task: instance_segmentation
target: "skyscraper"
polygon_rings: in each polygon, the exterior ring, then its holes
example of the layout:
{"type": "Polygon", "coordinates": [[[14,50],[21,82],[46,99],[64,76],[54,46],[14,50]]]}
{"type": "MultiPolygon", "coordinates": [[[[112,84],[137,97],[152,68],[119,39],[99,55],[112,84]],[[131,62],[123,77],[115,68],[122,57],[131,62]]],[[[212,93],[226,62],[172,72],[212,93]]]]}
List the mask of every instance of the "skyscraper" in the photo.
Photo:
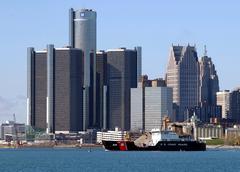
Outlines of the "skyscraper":
{"type": "Polygon", "coordinates": [[[141,79],[142,73],[142,47],[138,46],[134,48],[137,53],[137,82],[141,79]]]}
{"type": "Polygon", "coordinates": [[[117,126],[124,130],[130,130],[130,88],[137,88],[137,51],[124,48],[120,49],[115,49],[107,50],[107,73],[108,95],[108,128],[113,129],[117,126]]]}
{"type": "Polygon", "coordinates": [[[170,119],[172,120],[183,121],[187,119],[188,113],[188,109],[199,105],[199,66],[196,48],[188,45],[187,47],[181,46],[172,46],[170,50],[169,60],[167,70],[166,76],[166,80],[167,86],[173,88],[173,94],[174,110],[176,114],[176,119],[170,119]]]}
{"type": "Polygon", "coordinates": [[[206,46],[205,49],[205,54],[201,59],[199,63],[200,65],[200,102],[205,105],[212,106],[216,105],[216,94],[219,90],[219,84],[218,77],[217,73],[215,69],[215,66],[212,61],[210,57],[207,56],[206,46]]]}
{"type": "Polygon", "coordinates": [[[28,123],[35,128],[44,129],[49,133],[53,133],[56,131],[79,131],[83,130],[83,111],[82,102],[83,97],[82,93],[83,87],[83,54],[80,49],[70,48],[57,48],[55,49],[53,45],[48,45],[47,50],[41,51],[36,51],[32,48],[28,48],[28,84],[27,82],[28,90],[27,100],[28,108],[28,123]]]}
{"type": "Polygon", "coordinates": [[[231,92],[230,99],[230,116],[233,121],[238,123],[239,125],[240,123],[240,87],[235,89],[231,92]]]}
{"type": "Polygon", "coordinates": [[[47,105],[46,101],[47,93],[47,58],[46,51],[34,51],[34,48],[30,47],[27,50],[27,124],[32,126],[36,128],[46,129],[47,127],[47,123],[46,121],[47,117],[47,113],[46,109],[47,105]]]}
{"type": "Polygon", "coordinates": [[[98,51],[96,54],[96,106],[97,120],[96,118],[98,128],[106,129],[107,127],[107,53],[104,51],[98,51]]]}
{"type": "Polygon", "coordinates": [[[79,48],[83,50],[84,56],[84,89],[83,94],[84,98],[83,103],[83,110],[84,116],[83,123],[84,129],[96,125],[96,26],[96,20],[97,16],[96,12],[90,9],[82,9],[74,11],[73,9],[69,9],[69,43],[71,47],[75,48],[79,48]]]}
{"type": "Polygon", "coordinates": [[[217,72],[211,58],[207,56],[207,55],[206,45],[204,48],[205,48],[204,56],[200,59],[199,63],[200,69],[199,76],[200,74],[200,79],[199,92],[200,90],[199,97],[199,106],[191,109],[191,114],[195,113],[199,119],[203,122],[209,122],[211,118],[212,119],[214,118],[221,119],[221,107],[216,105],[216,94],[219,90],[219,84],[217,72]]]}

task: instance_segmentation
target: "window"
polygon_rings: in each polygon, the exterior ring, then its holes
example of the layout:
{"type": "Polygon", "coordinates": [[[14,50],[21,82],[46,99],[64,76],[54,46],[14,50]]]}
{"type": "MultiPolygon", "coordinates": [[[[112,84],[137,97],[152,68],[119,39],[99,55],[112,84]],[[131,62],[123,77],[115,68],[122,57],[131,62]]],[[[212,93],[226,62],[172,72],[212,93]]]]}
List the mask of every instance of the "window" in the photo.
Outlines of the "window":
{"type": "Polygon", "coordinates": [[[83,17],[85,16],[85,13],[81,12],[83,13],[80,13],[80,16],[83,17]]]}

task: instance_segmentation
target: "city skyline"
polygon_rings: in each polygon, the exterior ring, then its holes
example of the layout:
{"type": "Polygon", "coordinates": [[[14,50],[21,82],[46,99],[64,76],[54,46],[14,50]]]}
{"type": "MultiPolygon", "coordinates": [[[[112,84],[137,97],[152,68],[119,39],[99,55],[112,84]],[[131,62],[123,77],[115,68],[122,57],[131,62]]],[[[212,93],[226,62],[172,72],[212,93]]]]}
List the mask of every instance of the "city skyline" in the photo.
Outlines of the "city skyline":
{"type": "MultiPolygon", "coordinates": [[[[87,8],[94,9],[98,14],[97,25],[98,23],[97,36],[97,50],[104,49],[124,47],[130,48],[136,46],[142,46],[143,74],[148,74],[151,78],[164,77],[166,70],[169,50],[172,43],[175,44],[187,45],[189,43],[192,45],[196,44],[198,51],[198,59],[203,55],[203,47],[206,43],[209,52],[208,55],[212,58],[219,76],[220,86],[221,90],[227,89],[231,90],[239,86],[240,80],[229,76],[235,76],[234,74],[240,72],[236,65],[240,62],[235,52],[237,48],[237,41],[240,34],[237,34],[240,27],[236,19],[240,17],[235,4],[227,4],[219,3],[219,8],[216,7],[214,15],[206,19],[207,15],[212,14],[208,10],[215,6],[212,2],[205,5],[206,2],[198,5],[206,8],[206,14],[193,14],[188,7],[194,7],[194,3],[189,3],[182,9],[188,9],[192,17],[186,16],[180,20],[173,20],[180,11],[174,6],[175,11],[168,13],[163,9],[172,5],[168,3],[154,3],[160,8],[158,12],[152,3],[145,8],[143,4],[139,2],[139,8],[133,8],[133,2],[130,2],[128,8],[120,3],[115,6],[111,7],[110,4],[101,3],[81,2],[73,1],[68,4],[64,2],[59,4],[51,3],[29,3],[29,9],[21,4],[17,2],[13,5],[9,3],[3,3],[2,7],[2,13],[12,18],[8,21],[2,16],[0,16],[5,27],[1,28],[1,37],[5,43],[2,47],[3,53],[3,60],[0,75],[3,82],[0,87],[0,119],[2,122],[7,119],[11,119],[12,113],[16,113],[18,121],[26,122],[26,53],[26,47],[33,46],[38,50],[44,49],[46,44],[54,43],[58,48],[68,44],[68,11],[72,6],[74,9],[87,8]],[[221,17],[221,9],[235,9],[226,14],[222,15],[224,18],[217,20],[221,17]],[[49,11],[54,5],[58,5],[54,13],[42,11],[45,6],[49,11]],[[109,16],[114,10],[115,18],[109,16]],[[189,25],[196,25],[195,27],[185,26],[189,21],[189,25]],[[26,19],[19,22],[19,17],[26,19]],[[200,26],[200,30],[193,29],[200,26]],[[199,21],[195,22],[194,16],[199,21]],[[229,30],[229,35],[224,34],[229,30]],[[231,46],[226,46],[229,41],[231,46]],[[214,20],[217,23],[211,25],[214,20]],[[173,21],[169,23],[164,20],[173,21]],[[123,8],[127,9],[122,13],[123,8]],[[220,36],[224,37],[219,40],[220,36]],[[49,15],[47,19],[45,15],[49,15]],[[140,22],[141,18],[144,22],[140,22]],[[221,30],[224,28],[228,30],[221,30]]],[[[183,16],[187,13],[183,10],[183,16]]],[[[185,5],[177,4],[182,7],[185,5]]]]}

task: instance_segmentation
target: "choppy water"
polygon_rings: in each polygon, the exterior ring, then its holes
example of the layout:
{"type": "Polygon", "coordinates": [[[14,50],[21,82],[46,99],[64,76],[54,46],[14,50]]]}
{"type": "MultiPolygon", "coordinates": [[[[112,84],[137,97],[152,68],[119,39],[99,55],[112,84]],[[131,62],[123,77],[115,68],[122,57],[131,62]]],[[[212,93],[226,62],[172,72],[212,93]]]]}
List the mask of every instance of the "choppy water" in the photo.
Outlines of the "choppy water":
{"type": "Polygon", "coordinates": [[[34,171],[39,172],[75,171],[87,171],[92,172],[99,171],[104,172],[108,171],[115,172],[151,172],[156,171],[179,172],[228,172],[240,172],[240,150],[211,150],[204,152],[107,152],[102,149],[92,149],[91,153],[88,149],[0,149],[0,172],[10,171],[8,172],[19,171],[30,172],[34,171]]]}

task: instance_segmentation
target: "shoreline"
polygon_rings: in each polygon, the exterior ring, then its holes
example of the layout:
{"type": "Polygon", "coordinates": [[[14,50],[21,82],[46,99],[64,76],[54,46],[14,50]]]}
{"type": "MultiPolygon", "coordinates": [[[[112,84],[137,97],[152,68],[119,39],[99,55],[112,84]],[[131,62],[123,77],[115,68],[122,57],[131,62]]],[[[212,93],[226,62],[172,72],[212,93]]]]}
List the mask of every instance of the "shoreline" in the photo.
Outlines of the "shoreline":
{"type": "Polygon", "coordinates": [[[26,148],[41,148],[39,149],[44,148],[80,148],[78,149],[85,148],[101,148],[104,146],[97,144],[84,144],[80,145],[74,144],[56,144],[58,145],[52,144],[48,144],[44,143],[46,144],[27,144],[15,146],[16,145],[0,145],[0,149],[10,149],[14,148],[12,149],[19,148],[19,149],[26,148]]]}
{"type": "MultiPolygon", "coordinates": [[[[77,149],[86,148],[103,148],[103,145],[97,144],[82,144],[81,146],[76,144],[58,144],[56,145],[52,144],[48,144],[44,143],[46,144],[26,144],[18,146],[10,145],[11,146],[5,145],[0,145],[0,149],[13,149],[35,148],[40,148],[38,149],[45,148],[79,148],[77,149]]],[[[206,145],[206,149],[209,150],[220,149],[230,149],[234,150],[235,149],[239,149],[240,151],[240,146],[222,145],[206,145]]]]}
{"type": "Polygon", "coordinates": [[[236,146],[226,145],[206,145],[206,148],[209,149],[240,149],[240,146],[236,146]]]}

